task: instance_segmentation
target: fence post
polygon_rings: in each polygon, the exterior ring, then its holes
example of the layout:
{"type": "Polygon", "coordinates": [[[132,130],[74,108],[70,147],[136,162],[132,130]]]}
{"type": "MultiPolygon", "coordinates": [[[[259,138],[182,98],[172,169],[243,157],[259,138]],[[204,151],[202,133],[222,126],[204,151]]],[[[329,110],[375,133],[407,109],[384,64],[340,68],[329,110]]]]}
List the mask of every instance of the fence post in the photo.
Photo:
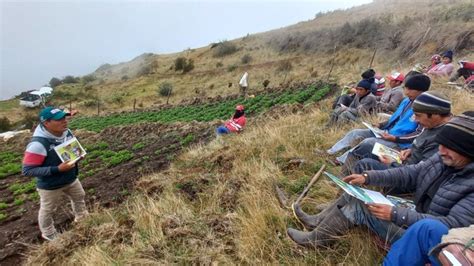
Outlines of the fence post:
{"type": "Polygon", "coordinates": [[[97,100],[97,115],[100,115],[100,102],[101,101],[97,100]]]}
{"type": "Polygon", "coordinates": [[[134,100],[133,106],[133,110],[135,113],[136,107],[136,97],[134,100]]]}

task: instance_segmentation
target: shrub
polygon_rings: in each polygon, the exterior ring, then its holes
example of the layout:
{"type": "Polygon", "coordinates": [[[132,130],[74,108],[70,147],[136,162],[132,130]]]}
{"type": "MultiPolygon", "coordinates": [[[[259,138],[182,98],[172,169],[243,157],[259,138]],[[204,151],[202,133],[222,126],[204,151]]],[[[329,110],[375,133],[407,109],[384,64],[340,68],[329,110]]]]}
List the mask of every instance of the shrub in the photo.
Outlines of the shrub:
{"type": "Polygon", "coordinates": [[[217,44],[217,46],[215,46],[213,54],[214,57],[221,57],[229,55],[234,53],[238,50],[235,44],[232,43],[228,41],[222,41],[217,44]]]}
{"type": "Polygon", "coordinates": [[[221,62],[217,62],[216,64],[216,68],[219,68],[223,66],[223,63],[221,62]]]}
{"type": "Polygon", "coordinates": [[[268,84],[269,86],[270,81],[267,79],[265,80],[264,80],[262,84],[264,87],[265,88],[267,88],[268,84]]]}
{"type": "Polygon", "coordinates": [[[231,72],[237,69],[237,65],[233,64],[231,66],[230,64],[227,68],[227,71],[230,72],[231,72]]]}
{"type": "Polygon", "coordinates": [[[187,62],[187,59],[183,57],[179,57],[175,59],[174,63],[174,67],[175,71],[183,70],[187,62]]]}
{"type": "Polygon", "coordinates": [[[189,60],[183,57],[177,57],[174,63],[174,67],[175,71],[180,71],[180,70],[184,73],[186,73],[194,69],[194,61],[191,59],[189,59],[189,60]]]}
{"type": "Polygon", "coordinates": [[[159,85],[158,94],[164,97],[165,97],[172,94],[173,85],[171,83],[165,82],[159,85]]]}
{"type": "Polygon", "coordinates": [[[54,77],[49,81],[49,85],[53,88],[55,88],[55,87],[60,85],[62,82],[61,80],[55,77],[54,77]]]}
{"type": "Polygon", "coordinates": [[[189,59],[187,63],[184,67],[183,69],[183,73],[186,73],[194,69],[194,61],[191,59],[189,59]]]}
{"type": "Polygon", "coordinates": [[[11,126],[11,123],[7,117],[4,117],[0,118],[0,132],[4,132],[10,130],[11,126]]]}
{"type": "Polygon", "coordinates": [[[114,94],[111,99],[112,102],[115,103],[119,104],[123,103],[123,95],[119,94],[114,94]]]}
{"type": "Polygon", "coordinates": [[[124,81],[128,80],[130,78],[126,75],[125,75],[121,77],[121,80],[124,81]]]}
{"type": "Polygon", "coordinates": [[[86,83],[95,81],[96,79],[96,77],[94,75],[90,74],[90,75],[83,76],[82,80],[86,83]]]}
{"type": "Polygon", "coordinates": [[[252,61],[252,57],[248,54],[244,55],[241,59],[241,63],[243,64],[247,64],[251,62],[252,61]]]}
{"type": "Polygon", "coordinates": [[[76,78],[73,76],[69,75],[65,77],[64,78],[62,81],[62,83],[67,84],[69,84],[78,83],[78,79],[80,78],[76,78]]]}

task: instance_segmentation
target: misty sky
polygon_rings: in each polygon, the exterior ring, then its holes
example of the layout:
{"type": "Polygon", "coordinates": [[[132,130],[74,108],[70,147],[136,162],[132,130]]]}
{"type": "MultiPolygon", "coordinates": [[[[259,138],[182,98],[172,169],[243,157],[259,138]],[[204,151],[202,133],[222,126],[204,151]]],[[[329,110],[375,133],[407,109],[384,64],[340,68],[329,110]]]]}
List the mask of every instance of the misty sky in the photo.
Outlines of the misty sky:
{"type": "Polygon", "coordinates": [[[92,72],[103,63],[113,64],[130,60],[139,55],[146,52],[161,54],[181,51],[188,48],[196,48],[223,40],[229,40],[251,34],[279,28],[314,18],[318,12],[350,7],[370,2],[372,0],[355,0],[271,1],[267,0],[255,1],[211,1],[114,1],[110,0],[94,1],[74,1],[70,0],[54,1],[24,1],[20,0],[12,1],[0,0],[1,21],[0,44],[1,51],[0,58],[0,99],[7,99],[25,90],[36,89],[49,82],[52,76],[61,78],[67,75],[81,76],[92,72]]]}

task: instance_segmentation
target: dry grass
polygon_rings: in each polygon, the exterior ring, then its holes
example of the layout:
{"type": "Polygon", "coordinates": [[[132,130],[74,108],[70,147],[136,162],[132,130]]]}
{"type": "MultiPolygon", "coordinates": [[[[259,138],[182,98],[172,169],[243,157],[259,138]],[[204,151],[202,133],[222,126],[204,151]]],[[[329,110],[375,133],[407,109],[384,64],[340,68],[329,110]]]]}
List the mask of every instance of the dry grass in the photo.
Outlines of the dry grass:
{"type": "MultiPolygon", "coordinates": [[[[355,124],[351,124],[338,128],[324,129],[331,100],[326,100],[321,103],[306,107],[296,114],[277,111],[280,115],[255,117],[244,133],[215,140],[208,144],[193,147],[179,157],[167,171],[143,177],[137,184],[137,190],[122,207],[111,210],[97,210],[86,220],[76,225],[71,231],[64,233],[58,242],[34,247],[28,259],[28,264],[138,264],[173,263],[278,264],[297,264],[308,263],[326,265],[340,264],[367,265],[379,263],[384,253],[375,246],[367,229],[360,228],[343,237],[330,249],[309,250],[295,246],[286,236],[286,228],[299,227],[288,209],[280,207],[274,193],[274,185],[279,185],[294,201],[312,176],[326,160],[313,152],[314,147],[325,151],[355,124]],[[299,166],[293,166],[287,162],[295,158],[304,158],[304,163],[299,166]]],[[[328,202],[337,196],[338,190],[325,178],[320,179],[303,202],[303,207],[312,213],[316,204],[328,202]]],[[[473,108],[473,95],[444,87],[444,81],[434,82],[433,88],[447,94],[453,101],[456,114],[473,108]]],[[[337,173],[339,169],[329,166],[329,170],[337,173]]]]}

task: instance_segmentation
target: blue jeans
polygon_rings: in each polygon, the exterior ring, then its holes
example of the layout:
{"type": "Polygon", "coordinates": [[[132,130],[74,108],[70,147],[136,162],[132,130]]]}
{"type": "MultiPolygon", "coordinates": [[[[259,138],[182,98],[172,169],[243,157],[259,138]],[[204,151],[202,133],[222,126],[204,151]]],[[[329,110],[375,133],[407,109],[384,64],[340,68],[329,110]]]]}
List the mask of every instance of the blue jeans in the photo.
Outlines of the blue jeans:
{"type": "Polygon", "coordinates": [[[355,157],[360,159],[365,158],[369,158],[378,159],[378,157],[372,154],[372,150],[375,143],[379,143],[391,148],[399,148],[398,144],[397,143],[386,140],[380,138],[372,137],[368,137],[363,140],[357,145],[353,148],[349,150],[345,153],[337,158],[341,163],[345,162],[349,153],[352,153],[355,157]]]}
{"type": "Polygon", "coordinates": [[[391,167],[377,160],[375,160],[371,158],[365,158],[363,159],[358,161],[352,170],[352,173],[359,174],[363,173],[364,171],[375,170],[385,170],[393,167],[391,167]]]}
{"type": "Polygon", "coordinates": [[[226,134],[230,133],[230,130],[224,126],[219,126],[216,130],[216,134],[219,135],[226,134]]]}
{"type": "Polygon", "coordinates": [[[399,265],[424,265],[427,263],[431,263],[431,265],[439,265],[436,258],[428,255],[431,249],[441,242],[441,237],[448,233],[448,228],[442,223],[438,221],[429,219],[423,219],[410,226],[403,236],[403,237],[393,244],[383,263],[384,266],[399,265]]]}
{"type": "Polygon", "coordinates": [[[354,129],[349,132],[340,140],[331,147],[328,151],[330,154],[334,154],[344,149],[352,146],[357,144],[353,142],[358,142],[364,139],[374,137],[374,134],[368,129],[354,129]]]}
{"type": "Polygon", "coordinates": [[[347,203],[341,209],[341,211],[344,215],[349,220],[356,225],[365,225],[387,243],[392,243],[399,239],[403,234],[405,230],[391,222],[379,219],[372,215],[367,208],[365,204],[361,201],[345,193],[341,196],[346,199],[347,203]]]}

